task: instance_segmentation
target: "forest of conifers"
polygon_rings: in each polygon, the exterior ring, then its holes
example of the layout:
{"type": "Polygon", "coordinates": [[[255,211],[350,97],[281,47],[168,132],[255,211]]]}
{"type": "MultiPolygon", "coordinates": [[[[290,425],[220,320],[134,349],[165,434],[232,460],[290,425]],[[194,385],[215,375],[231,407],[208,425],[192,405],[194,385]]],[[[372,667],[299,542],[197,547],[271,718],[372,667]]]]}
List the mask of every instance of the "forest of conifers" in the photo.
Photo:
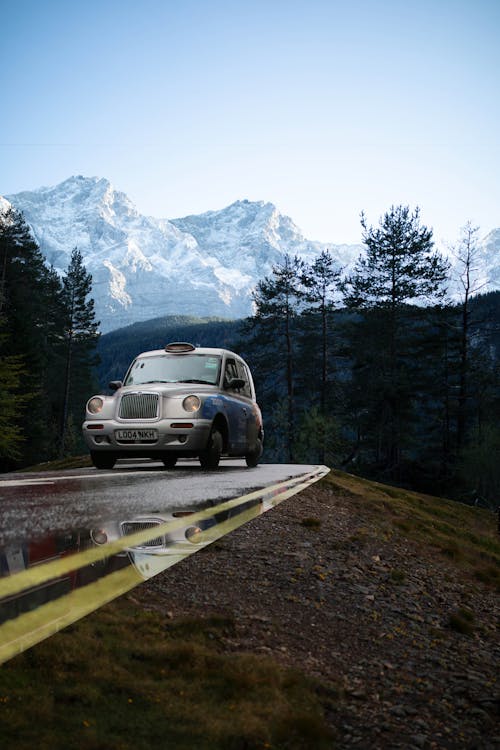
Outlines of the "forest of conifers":
{"type": "Polygon", "coordinates": [[[68,455],[82,449],[80,429],[85,401],[96,386],[94,371],[97,362],[96,347],[99,336],[91,294],[91,278],[84,267],[80,252],[74,248],[65,276],[61,279],[53,268],[48,268],[29,228],[19,213],[11,208],[0,223],[0,472],[22,467],[68,455]]]}
{"type": "Polygon", "coordinates": [[[108,381],[122,378],[131,359],[141,351],[163,347],[170,340],[187,340],[197,345],[232,348],[241,354],[251,366],[265,423],[265,462],[319,462],[382,481],[495,507],[500,493],[500,292],[481,294],[477,230],[467,223],[455,250],[462,270],[458,278],[451,279],[447,263],[433,249],[432,232],[420,223],[419,213],[397,205],[384,214],[376,228],[362,223],[366,253],[346,279],[327,250],[311,265],[288,255],[255,287],[253,316],[243,321],[201,320],[172,316],[136,324],[99,337],[91,299],[91,282],[76,248],[63,280],[46,266],[20,215],[0,233],[1,284],[0,289],[0,467],[4,470],[84,451],[79,434],[86,399],[96,390],[106,390],[108,381]],[[451,281],[461,292],[452,304],[446,293],[451,281]]]}

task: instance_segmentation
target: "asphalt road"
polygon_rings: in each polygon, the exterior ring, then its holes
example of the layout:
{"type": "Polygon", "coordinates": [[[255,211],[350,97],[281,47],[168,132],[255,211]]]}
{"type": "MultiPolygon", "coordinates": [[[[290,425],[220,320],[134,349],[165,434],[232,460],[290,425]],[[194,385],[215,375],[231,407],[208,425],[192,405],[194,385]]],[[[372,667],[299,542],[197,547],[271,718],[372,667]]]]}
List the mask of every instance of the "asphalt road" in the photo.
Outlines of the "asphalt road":
{"type": "Polygon", "coordinates": [[[261,465],[250,470],[242,460],[222,460],[218,470],[204,473],[196,461],[182,461],[172,470],[164,469],[163,464],[150,462],[119,462],[113,470],[101,471],[91,468],[66,471],[0,475],[0,547],[23,541],[40,539],[52,535],[82,529],[94,528],[110,520],[118,520],[133,514],[161,514],[184,508],[198,509],[263,488],[310,471],[314,467],[306,465],[261,465]]]}

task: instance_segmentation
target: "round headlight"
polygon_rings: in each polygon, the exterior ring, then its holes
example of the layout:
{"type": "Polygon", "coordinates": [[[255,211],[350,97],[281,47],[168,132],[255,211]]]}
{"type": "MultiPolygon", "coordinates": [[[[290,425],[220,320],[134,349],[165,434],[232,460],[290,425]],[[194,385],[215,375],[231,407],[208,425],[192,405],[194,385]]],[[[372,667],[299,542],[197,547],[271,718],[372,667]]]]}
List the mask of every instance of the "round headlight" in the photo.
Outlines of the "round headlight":
{"type": "Polygon", "coordinates": [[[96,396],[90,399],[87,404],[87,409],[91,414],[95,414],[99,413],[102,409],[104,403],[102,398],[96,396]]]}
{"type": "Polygon", "coordinates": [[[97,530],[91,530],[90,534],[91,538],[95,544],[100,545],[106,544],[108,537],[105,531],[101,529],[97,530]]]}
{"type": "Polygon", "coordinates": [[[201,540],[199,536],[202,530],[199,526],[189,526],[185,532],[185,536],[187,540],[194,544],[199,543],[201,540]]]}
{"type": "Polygon", "coordinates": [[[200,399],[194,395],[190,395],[183,400],[183,408],[188,412],[193,412],[197,411],[200,407],[201,403],[200,399]]]}

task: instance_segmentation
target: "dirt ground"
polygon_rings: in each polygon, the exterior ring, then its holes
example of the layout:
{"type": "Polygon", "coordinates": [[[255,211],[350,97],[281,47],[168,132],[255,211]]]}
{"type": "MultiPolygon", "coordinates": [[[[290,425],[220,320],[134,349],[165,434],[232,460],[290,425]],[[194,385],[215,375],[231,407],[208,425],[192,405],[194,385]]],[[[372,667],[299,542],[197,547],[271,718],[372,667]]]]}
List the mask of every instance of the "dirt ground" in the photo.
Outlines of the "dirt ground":
{"type": "Polygon", "coordinates": [[[389,750],[399,748],[460,748],[493,750],[500,748],[498,594],[466,573],[432,547],[407,540],[402,532],[383,531],[350,495],[321,483],[290,499],[136,589],[133,596],[142,606],[159,610],[170,618],[223,615],[234,619],[234,629],[219,644],[224,651],[261,653],[272,656],[279,662],[320,679],[319,691],[327,719],[336,737],[333,747],[389,750]]]}

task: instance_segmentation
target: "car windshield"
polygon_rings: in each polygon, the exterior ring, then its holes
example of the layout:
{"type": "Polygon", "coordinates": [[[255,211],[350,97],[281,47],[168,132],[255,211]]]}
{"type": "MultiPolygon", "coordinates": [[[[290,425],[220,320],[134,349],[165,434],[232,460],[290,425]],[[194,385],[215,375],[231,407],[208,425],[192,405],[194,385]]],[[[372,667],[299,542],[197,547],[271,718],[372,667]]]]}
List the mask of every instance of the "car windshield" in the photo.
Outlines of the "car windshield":
{"type": "Polygon", "coordinates": [[[131,367],[126,377],[124,385],[134,385],[150,383],[196,383],[216,385],[219,379],[221,357],[207,354],[177,355],[167,354],[155,356],[138,358],[131,367]]]}

